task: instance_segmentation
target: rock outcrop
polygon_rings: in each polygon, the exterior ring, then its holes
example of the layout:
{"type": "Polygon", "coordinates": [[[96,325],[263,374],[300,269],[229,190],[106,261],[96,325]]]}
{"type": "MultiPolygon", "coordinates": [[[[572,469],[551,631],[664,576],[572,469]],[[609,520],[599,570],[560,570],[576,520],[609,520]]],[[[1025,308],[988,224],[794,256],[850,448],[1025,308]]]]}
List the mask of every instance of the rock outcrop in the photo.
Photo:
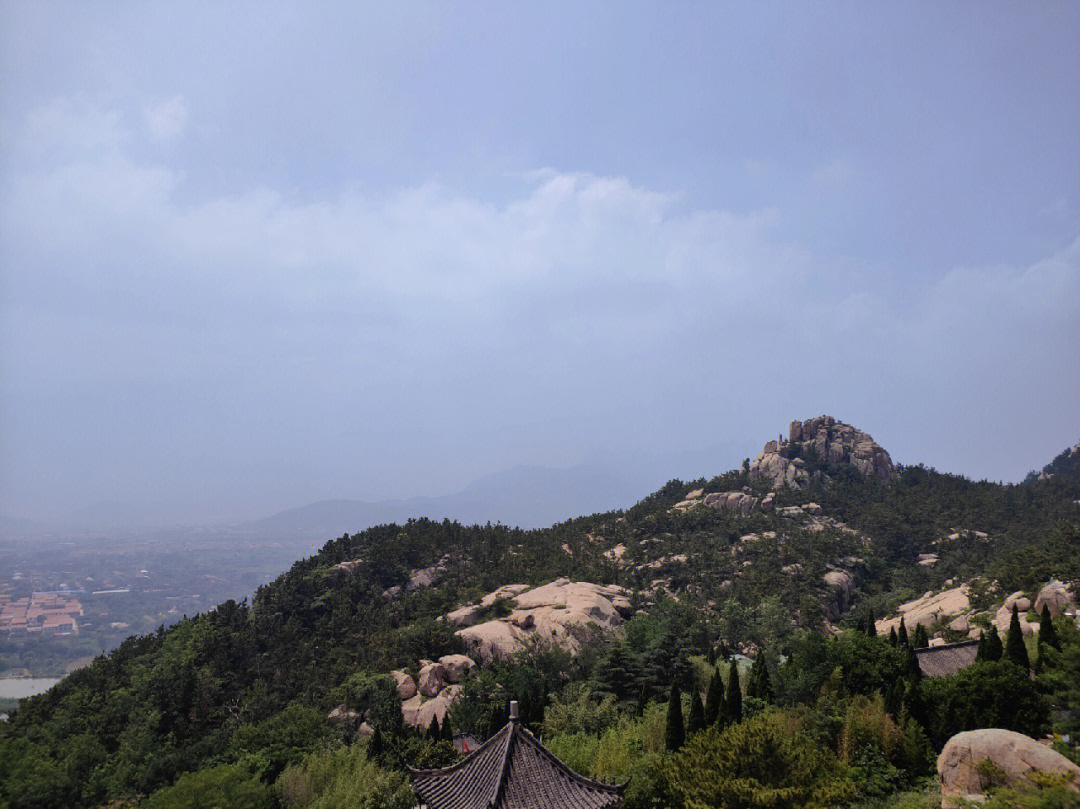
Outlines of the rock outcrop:
{"type": "Polygon", "coordinates": [[[1080,790],[1080,767],[1055,751],[1020,733],[1001,729],[979,729],[956,734],[947,742],[937,761],[937,771],[941,781],[943,809],[956,806],[960,799],[978,801],[989,786],[1012,786],[1022,784],[1031,773],[1072,773],[1071,789],[1080,790]],[[984,769],[980,772],[980,764],[988,759],[998,771],[997,783],[989,783],[984,769]]]}
{"type": "Polygon", "coordinates": [[[431,697],[437,696],[444,686],[444,670],[441,664],[427,661],[422,661],[422,665],[418,676],[418,690],[422,696],[431,697]]]}
{"type": "Polygon", "coordinates": [[[471,655],[485,663],[495,658],[508,658],[534,639],[554,643],[573,653],[579,651],[585,638],[584,633],[592,629],[607,631],[619,626],[631,608],[625,589],[615,585],[599,585],[586,582],[572,582],[564,578],[533,589],[517,584],[511,592],[505,586],[481,600],[490,604],[499,598],[509,598],[514,608],[509,616],[460,629],[456,634],[461,637],[471,655]]]}
{"type": "Polygon", "coordinates": [[[1008,596],[995,615],[993,623],[999,633],[1007,633],[1011,624],[1012,607],[1016,606],[1020,625],[1023,635],[1028,636],[1038,631],[1039,625],[1028,621],[1025,616],[1031,608],[1031,602],[1021,590],[1008,596]]]}
{"type": "Polygon", "coordinates": [[[474,661],[468,656],[456,654],[440,657],[438,663],[442,668],[445,681],[451,684],[458,684],[464,681],[468,676],[476,665],[474,661]]]}
{"type": "Polygon", "coordinates": [[[902,616],[909,632],[920,624],[929,629],[942,618],[958,615],[969,611],[970,606],[968,585],[964,585],[937,593],[928,592],[919,599],[900,605],[896,616],[887,619],[877,620],[876,625],[879,634],[888,634],[890,629],[898,628],[902,616]]]}
{"type": "Polygon", "coordinates": [[[850,464],[865,476],[884,481],[892,479],[895,475],[894,466],[888,453],[868,434],[826,415],[802,422],[791,422],[788,440],[769,441],[750,467],[749,474],[752,479],[768,479],[774,488],[796,487],[809,480],[806,469],[807,459],[815,459],[832,464],[850,464]]]}
{"type": "Polygon", "coordinates": [[[393,678],[400,697],[403,701],[409,699],[416,695],[417,691],[417,686],[413,678],[407,673],[403,671],[397,670],[390,673],[393,678]]]}
{"type": "Polygon", "coordinates": [[[1048,607],[1052,618],[1057,619],[1064,611],[1076,609],[1074,602],[1067,585],[1056,579],[1050,581],[1040,589],[1034,604],[1034,610],[1041,615],[1044,605],[1048,607]]]}

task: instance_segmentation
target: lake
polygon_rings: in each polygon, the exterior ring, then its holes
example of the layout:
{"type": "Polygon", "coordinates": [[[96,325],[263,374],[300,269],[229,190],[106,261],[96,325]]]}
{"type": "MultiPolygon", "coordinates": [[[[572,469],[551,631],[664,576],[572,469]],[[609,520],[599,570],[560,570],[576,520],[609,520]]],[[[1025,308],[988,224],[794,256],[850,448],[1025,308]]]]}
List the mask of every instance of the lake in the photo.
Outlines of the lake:
{"type": "Polygon", "coordinates": [[[20,699],[39,694],[47,690],[57,683],[61,679],[48,677],[30,678],[0,678],[0,698],[20,699]]]}

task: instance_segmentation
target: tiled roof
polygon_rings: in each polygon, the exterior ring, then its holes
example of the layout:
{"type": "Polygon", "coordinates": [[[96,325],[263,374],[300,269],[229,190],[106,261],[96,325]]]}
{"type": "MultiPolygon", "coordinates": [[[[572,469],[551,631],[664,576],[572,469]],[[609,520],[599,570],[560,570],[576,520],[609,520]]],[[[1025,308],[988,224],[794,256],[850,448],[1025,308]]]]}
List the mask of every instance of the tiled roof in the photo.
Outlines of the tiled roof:
{"type": "Polygon", "coordinates": [[[973,664],[977,654],[979,641],[972,640],[953,644],[917,649],[916,654],[919,666],[923,674],[930,677],[935,677],[951,675],[973,664]]]}
{"type": "Polygon", "coordinates": [[[603,809],[620,806],[623,787],[593,781],[577,774],[560,761],[513,718],[509,723],[480,747],[459,762],[447,768],[430,770],[412,770],[414,788],[428,809],[603,809]]]}

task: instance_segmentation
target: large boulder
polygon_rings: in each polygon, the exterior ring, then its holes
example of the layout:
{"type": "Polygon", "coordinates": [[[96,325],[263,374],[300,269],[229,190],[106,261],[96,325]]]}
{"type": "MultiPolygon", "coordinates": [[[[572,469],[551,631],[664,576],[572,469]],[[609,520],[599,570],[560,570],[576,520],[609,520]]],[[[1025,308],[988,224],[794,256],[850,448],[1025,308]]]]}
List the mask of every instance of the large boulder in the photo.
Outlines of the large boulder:
{"type": "Polygon", "coordinates": [[[360,716],[357,712],[347,708],[346,704],[341,704],[337,706],[328,714],[327,719],[331,724],[355,724],[359,722],[360,716]]]}
{"type": "MultiPolygon", "coordinates": [[[[839,589],[839,611],[843,612],[848,609],[854,588],[854,580],[851,574],[844,570],[837,569],[835,570],[830,570],[824,574],[822,578],[825,583],[839,589]]],[[[833,614],[833,618],[838,617],[833,614]]]]}
{"type": "Polygon", "coordinates": [[[408,725],[414,727],[418,727],[418,715],[424,703],[423,698],[420,694],[416,694],[411,698],[402,702],[401,708],[404,722],[408,725]]]}
{"type": "Polygon", "coordinates": [[[615,585],[601,585],[585,582],[572,582],[564,578],[524,592],[519,591],[512,596],[515,608],[509,616],[462,629],[455,633],[462,638],[471,656],[486,663],[495,658],[508,658],[534,639],[554,643],[575,654],[586,640],[586,633],[592,630],[609,631],[622,624],[624,615],[630,608],[625,589],[615,585]]]}
{"type": "Polygon", "coordinates": [[[1031,773],[1072,773],[1071,789],[1080,790],[1080,768],[1059,753],[1023,734],[1003,729],[978,729],[957,734],[946,743],[937,761],[937,770],[941,783],[943,808],[956,806],[961,799],[979,801],[988,786],[1010,786],[1022,784],[1031,773]],[[999,770],[997,783],[988,783],[985,767],[980,773],[980,764],[988,760],[999,770]]]}
{"type": "Polygon", "coordinates": [[[1028,636],[1038,631],[1038,624],[1027,621],[1026,615],[1031,606],[1031,602],[1021,590],[1009,595],[995,615],[993,622],[999,633],[1007,633],[1010,627],[1013,605],[1017,608],[1019,622],[1023,635],[1028,636]]]}
{"type": "Polygon", "coordinates": [[[703,501],[706,506],[716,509],[728,510],[741,515],[747,515],[758,509],[760,502],[758,498],[743,492],[720,492],[706,495],[703,501]]]}
{"type": "Polygon", "coordinates": [[[965,583],[958,587],[946,590],[939,593],[928,592],[919,599],[900,605],[897,616],[876,621],[876,627],[879,634],[888,634],[891,629],[898,628],[902,616],[909,632],[920,624],[929,629],[942,618],[966,613],[970,610],[969,589],[965,583]]]}
{"type": "Polygon", "coordinates": [[[824,415],[807,421],[790,423],[788,440],[769,441],[750,467],[750,478],[770,480],[774,489],[797,486],[808,480],[803,459],[810,455],[832,464],[850,464],[865,476],[884,481],[895,477],[895,470],[889,454],[867,434],[830,416],[824,415]]]}
{"type": "Polygon", "coordinates": [[[1056,579],[1051,581],[1041,588],[1036,598],[1034,606],[1035,611],[1041,615],[1044,606],[1048,607],[1052,618],[1056,619],[1064,612],[1071,609],[1075,606],[1067,585],[1056,579]]]}
{"type": "Polygon", "coordinates": [[[417,694],[417,686],[415,681],[408,673],[398,670],[390,672],[393,678],[401,700],[408,700],[417,694]]]}
{"type": "Polygon", "coordinates": [[[438,663],[442,666],[444,679],[448,683],[455,684],[463,682],[476,665],[474,661],[468,656],[456,654],[440,657],[438,663]]]}
{"type": "Polygon", "coordinates": [[[465,605],[447,613],[446,619],[451,625],[461,627],[466,627],[474,625],[479,619],[483,609],[477,605],[465,605]]]}
{"type": "Polygon", "coordinates": [[[530,589],[530,586],[526,584],[509,584],[501,587],[483,597],[481,601],[481,607],[487,608],[493,605],[496,601],[503,600],[511,600],[519,594],[530,589]]]}
{"type": "Polygon", "coordinates": [[[443,667],[440,663],[428,662],[420,668],[418,680],[418,689],[421,695],[428,697],[435,697],[444,686],[445,682],[445,673],[443,667]]]}

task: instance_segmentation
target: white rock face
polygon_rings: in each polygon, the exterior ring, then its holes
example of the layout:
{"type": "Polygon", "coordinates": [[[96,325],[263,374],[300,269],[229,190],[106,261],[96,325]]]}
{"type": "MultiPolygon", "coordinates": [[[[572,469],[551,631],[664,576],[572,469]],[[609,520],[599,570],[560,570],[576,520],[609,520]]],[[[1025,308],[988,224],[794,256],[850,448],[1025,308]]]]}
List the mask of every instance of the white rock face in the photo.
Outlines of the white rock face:
{"type": "Polygon", "coordinates": [[[876,626],[879,634],[888,634],[891,629],[899,627],[900,619],[904,618],[905,625],[910,633],[919,623],[929,630],[940,618],[966,613],[970,610],[969,591],[967,584],[935,594],[930,591],[919,599],[900,605],[898,615],[891,618],[878,620],[876,626]]]}
{"type": "Polygon", "coordinates": [[[807,480],[802,457],[812,452],[820,459],[833,464],[850,463],[862,474],[880,480],[888,480],[896,475],[889,454],[874,441],[870,435],[826,415],[802,422],[791,422],[788,440],[771,441],[766,444],[763,451],[750,466],[751,479],[766,479],[771,481],[774,489],[797,486],[807,480]]]}
{"type": "Polygon", "coordinates": [[[493,659],[510,657],[533,638],[557,644],[573,654],[580,650],[584,637],[577,626],[594,627],[602,631],[614,629],[624,621],[621,612],[627,612],[630,607],[624,588],[613,585],[603,585],[560,579],[540,587],[513,595],[515,610],[508,617],[465,628],[458,631],[471,655],[486,663],[493,659]]]}
{"type": "Polygon", "coordinates": [[[1026,781],[1028,775],[1034,772],[1049,773],[1073,773],[1070,789],[1080,790],[1080,768],[1059,753],[1022,734],[1002,729],[980,729],[957,734],[947,742],[937,761],[937,770],[942,786],[942,808],[955,806],[958,798],[981,802],[985,786],[978,770],[979,763],[987,759],[1004,771],[1006,783],[1001,786],[1012,786],[1026,781]]]}
{"type": "Polygon", "coordinates": [[[481,607],[477,605],[466,605],[447,613],[446,620],[452,625],[462,627],[472,626],[479,619],[481,612],[481,607]]]}
{"type": "Polygon", "coordinates": [[[444,686],[444,668],[438,663],[429,662],[420,669],[419,676],[418,689],[421,695],[428,697],[435,697],[444,686]]]}
{"type": "Polygon", "coordinates": [[[531,586],[524,584],[509,584],[501,587],[485,596],[481,601],[481,607],[487,608],[491,606],[497,601],[503,599],[513,599],[516,595],[529,589],[531,586]]]}
{"type": "Polygon", "coordinates": [[[420,694],[416,694],[411,698],[402,702],[401,708],[402,708],[403,719],[406,724],[415,727],[417,726],[417,718],[423,703],[423,699],[420,694]]]}
{"type": "Polygon", "coordinates": [[[455,684],[463,682],[469,675],[476,664],[469,656],[457,654],[440,657],[438,663],[443,669],[444,678],[447,683],[455,684]]]}
{"type": "Polygon", "coordinates": [[[417,687],[413,678],[407,673],[403,671],[397,670],[390,673],[394,679],[400,698],[406,700],[411,698],[417,694],[417,687]]]}

